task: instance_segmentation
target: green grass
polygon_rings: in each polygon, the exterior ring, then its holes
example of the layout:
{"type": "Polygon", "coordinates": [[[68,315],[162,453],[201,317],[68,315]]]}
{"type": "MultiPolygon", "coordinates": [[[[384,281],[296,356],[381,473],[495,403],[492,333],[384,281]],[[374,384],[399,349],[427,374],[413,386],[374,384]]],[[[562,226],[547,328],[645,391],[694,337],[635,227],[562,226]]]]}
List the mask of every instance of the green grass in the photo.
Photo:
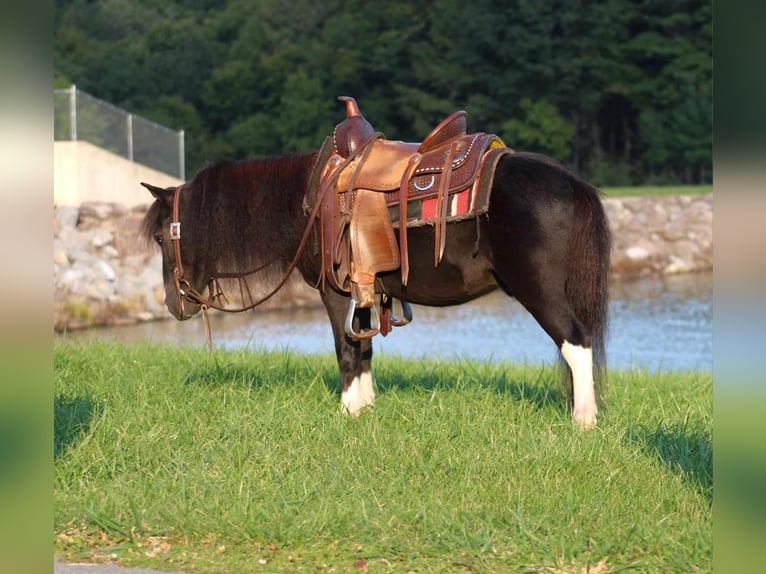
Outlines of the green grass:
{"type": "Polygon", "coordinates": [[[606,197],[641,197],[659,195],[693,195],[713,193],[713,185],[697,185],[693,186],[675,185],[670,186],[649,186],[627,187],[606,187],[601,189],[606,197]]]}
{"type": "Polygon", "coordinates": [[[712,376],[708,373],[612,371],[607,399],[609,409],[592,432],[582,432],[572,423],[557,386],[555,368],[461,361],[444,363],[383,358],[375,361],[378,398],[375,410],[355,420],[340,414],[335,358],[282,353],[206,352],[181,348],[57,342],[55,348],[55,504],[54,535],[56,554],[61,560],[104,561],[189,572],[586,572],[710,572],[712,548],[712,376]]]}

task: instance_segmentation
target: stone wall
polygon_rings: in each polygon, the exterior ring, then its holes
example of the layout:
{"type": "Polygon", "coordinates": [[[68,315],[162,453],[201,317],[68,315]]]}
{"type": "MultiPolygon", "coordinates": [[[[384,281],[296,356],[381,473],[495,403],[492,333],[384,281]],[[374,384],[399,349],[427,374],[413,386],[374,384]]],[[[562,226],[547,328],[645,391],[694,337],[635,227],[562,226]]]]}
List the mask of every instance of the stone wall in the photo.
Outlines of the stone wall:
{"type": "MultiPolygon", "coordinates": [[[[170,317],[162,302],[161,256],[156,248],[146,245],[138,235],[145,207],[128,208],[121,204],[90,202],[77,207],[59,206],[54,208],[54,329],[61,330],[101,325],[119,325],[170,317]]],[[[712,194],[702,195],[607,199],[605,205],[613,235],[612,269],[615,279],[627,279],[638,276],[705,271],[713,268],[712,226],[712,194]]],[[[319,305],[317,293],[297,279],[284,288],[266,307],[319,305]]]]}
{"type": "Polygon", "coordinates": [[[610,198],[604,202],[613,237],[613,245],[611,261],[613,277],[617,279],[658,274],[670,274],[713,270],[713,198],[712,194],[698,195],[660,196],[642,198],[610,198]]]}

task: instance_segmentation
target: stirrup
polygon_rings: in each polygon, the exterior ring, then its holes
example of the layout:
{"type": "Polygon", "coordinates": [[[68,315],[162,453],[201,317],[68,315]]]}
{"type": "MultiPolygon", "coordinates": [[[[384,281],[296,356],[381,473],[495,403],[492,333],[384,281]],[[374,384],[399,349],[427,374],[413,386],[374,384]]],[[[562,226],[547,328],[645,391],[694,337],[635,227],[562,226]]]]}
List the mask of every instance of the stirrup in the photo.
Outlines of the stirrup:
{"type": "Polygon", "coordinates": [[[391,316],[390,321],[392,326],[404,326],[410,323],[413,318],[412,308],[408,301],[398,300],[401,306],[402,314],[401,318],[396,317],[393,313],[393,302],[398,299],[386,297],[386,300],[380,303],[387,305],[391,312],[391,316]]]}
{"type": "Polygon", "coordinates": [[[353,298],[351,298],[345,321],[345,331],[346,335],[353,339],[368,339],[373,337],[380,332],[380,318],[376,307],[374,304],[370,309],[370,317],[371,325],[369,329],[356,332],[353,327],[353,322],[357,306],[357,301],[353,298]]]}

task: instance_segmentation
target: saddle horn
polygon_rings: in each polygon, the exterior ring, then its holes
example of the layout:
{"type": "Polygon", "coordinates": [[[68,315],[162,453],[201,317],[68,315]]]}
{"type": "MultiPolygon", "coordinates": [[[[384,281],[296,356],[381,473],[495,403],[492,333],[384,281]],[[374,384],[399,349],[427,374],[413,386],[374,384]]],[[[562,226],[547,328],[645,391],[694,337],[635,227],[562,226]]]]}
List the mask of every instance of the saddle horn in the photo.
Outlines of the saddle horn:
{"type": "Polygon", "coordinates": [[[338,100],[345,103],[346,109],[346,117],[342,122],[338,124],[335,130],[334,137],[335,148],[339,155],[345,158],[354,154],[360,146],[372,136],[375,132],[374,128],[362,114],[357,103],[353,97],[343,96],[339,96],[338,100]]]}

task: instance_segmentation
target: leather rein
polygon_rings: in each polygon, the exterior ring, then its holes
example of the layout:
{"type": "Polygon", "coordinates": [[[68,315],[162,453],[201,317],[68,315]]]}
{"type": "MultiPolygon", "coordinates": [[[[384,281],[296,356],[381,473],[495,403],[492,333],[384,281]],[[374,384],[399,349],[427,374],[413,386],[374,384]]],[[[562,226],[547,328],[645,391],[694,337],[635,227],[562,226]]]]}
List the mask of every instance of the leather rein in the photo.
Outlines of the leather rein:
{"type": "MultiPolygon", "coordinates": [[[[352,154],[328,173],[319,186],[315,203],[308,217],[307,223],[295,255],[279,283],[267,294],[254,302],[236,309],[226,307],[216,302],[220,299],[227,300],[218,279],[242,279],[263,269],[275,261],[275,259],[252,271],[232,273],[214,273],[210,276],[207,287],[209,296],[207,297],[194,288],[185,275],[181,252],[180,194],[185,184],[178,185],[173,193],[172,217],[169,227],[169,237],[173,243],[175,262],[173,273],[174,282],[180,303],[181,315],[184,315],[184,300],[200,305],[202,313],[208,350],[212,350],[212,340],[207,310],[211,308],[228,313],[238,313],[250,310],[270,299],[285,285],[306,249],[313,227],[322,206],[322,200],[327,190],[331,189],[340,172],[376,139],[383,135],[377,132],[361,145],[355,154],[352,154]]],[[[323,266],[317,286],[323,283],[324,273],[323,266]]],[[[317,165],[315,169],[324,167],[317,165]]]]}

